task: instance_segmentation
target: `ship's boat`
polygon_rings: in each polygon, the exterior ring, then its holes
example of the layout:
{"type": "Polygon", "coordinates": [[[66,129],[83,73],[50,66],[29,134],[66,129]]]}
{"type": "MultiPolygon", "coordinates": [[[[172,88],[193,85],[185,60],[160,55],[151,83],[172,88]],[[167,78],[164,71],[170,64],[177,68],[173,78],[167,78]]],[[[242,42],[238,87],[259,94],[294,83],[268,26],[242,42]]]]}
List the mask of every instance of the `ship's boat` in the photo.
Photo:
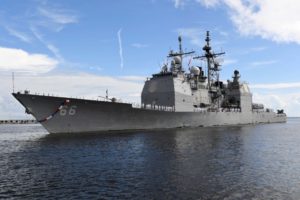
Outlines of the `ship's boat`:
{"type": "Polygon", "coordinates": [[[31,94],[28,91],[13,93],[13,96],[25,107],[26,113],[33,115],[50,133],[98,132],[104,131],[127,130],[153,129],[186,127],[215,126],[245,124],[286,122],[286,115],[282,109],[275,113],[272,109],[266,108],[261,104],[252,102],[252,95],[248,86],[245,82],[240,82],[240,74],[238,70],[234,70],[232,80],[224,82],[219,79],[219,73],[221,65],[218,59],[225,52],[215,53],[211,50],[209,32],[207,32],[206,39],[206,43],[203,48],[204,54],[200,56],[195,56],[195,51],[187,52],[183,52],[181,37],[178,38],[179,42],[179,51],[175,52],[171,51],[167,57],[172,61],[163,65],[160,72],[147,79],[141,94],[141,106],[137,107],[127,103],[122,103],[113,98],[106,97],[103,101],[41,95],[31,94]],[[200,59],[205,62],[205,66],[189,66],[189,72],[185,72],[183,66],[183,59],[188,55],[195,59],[200,59]]]}

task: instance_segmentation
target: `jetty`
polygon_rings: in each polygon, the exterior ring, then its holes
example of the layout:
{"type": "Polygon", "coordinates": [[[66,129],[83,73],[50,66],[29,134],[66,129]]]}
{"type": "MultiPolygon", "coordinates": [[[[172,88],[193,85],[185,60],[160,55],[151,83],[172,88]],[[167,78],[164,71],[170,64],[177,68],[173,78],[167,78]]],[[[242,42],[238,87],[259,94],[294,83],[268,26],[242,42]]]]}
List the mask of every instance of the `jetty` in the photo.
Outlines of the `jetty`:
{"type": "Polygon", "coordinates": [[[37,123],[37,121],[33,119],[28,119],[30,120],[26,119],[21,119],[23,120],[18,119],[16,120],[0,120],[0,124],[33,124],[37,123]]]}

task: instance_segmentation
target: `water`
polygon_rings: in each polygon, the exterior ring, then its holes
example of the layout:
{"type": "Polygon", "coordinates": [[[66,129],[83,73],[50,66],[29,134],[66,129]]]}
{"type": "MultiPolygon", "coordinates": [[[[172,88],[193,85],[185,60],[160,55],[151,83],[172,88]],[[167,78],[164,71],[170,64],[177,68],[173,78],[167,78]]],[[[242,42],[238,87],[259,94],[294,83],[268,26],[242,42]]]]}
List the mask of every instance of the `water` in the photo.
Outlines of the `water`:
{"type": "Polygon", "coordinates": [[[74,199],[93,199],[97,198],[110,199],[252,199],[300,199],[300,118],[290,118],[287,123],[280,124],[250,125],[244,126],[201,128],[181,129],[103,134],[73,134],[49,135],[40,125],[0,125],[0,198],[35,199],[59,199],[63,198],[74,199]]]}

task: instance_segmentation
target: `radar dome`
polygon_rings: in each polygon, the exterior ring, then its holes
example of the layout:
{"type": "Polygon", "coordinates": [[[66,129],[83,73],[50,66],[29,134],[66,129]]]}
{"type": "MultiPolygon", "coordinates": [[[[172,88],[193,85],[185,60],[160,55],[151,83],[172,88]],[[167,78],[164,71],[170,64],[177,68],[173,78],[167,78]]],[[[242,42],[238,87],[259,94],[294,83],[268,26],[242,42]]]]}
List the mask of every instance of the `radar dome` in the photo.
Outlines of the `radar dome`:
{"type": "Polygon", "coordinates": [[[174,58],[175,64],[181,64],[181,57],[179,56],[175,56],[174,58]]]}
{"type": "Polygon", "coordinates": [[[199,75],[200,73],[200,69],[198,67],[194,66],[193,65],[190,69],[190,72],[195,75],[199,75]]]}

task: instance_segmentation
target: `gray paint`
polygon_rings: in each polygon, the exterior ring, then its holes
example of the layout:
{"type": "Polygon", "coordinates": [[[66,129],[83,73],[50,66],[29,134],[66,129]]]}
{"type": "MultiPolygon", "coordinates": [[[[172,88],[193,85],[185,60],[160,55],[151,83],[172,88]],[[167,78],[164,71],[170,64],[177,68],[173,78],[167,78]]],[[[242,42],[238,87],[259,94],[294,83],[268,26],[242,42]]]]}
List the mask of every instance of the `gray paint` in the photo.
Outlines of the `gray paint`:
{"type": "Polygon", "coordinates": [[[210,126],[263,123],[284,122],[286,121],[286,114],[277,114],[273,112],[209,112],[205,111],[201,112],[176,112],[152,110],[134,108],[129,104],[107,102],[87,100],[57,97],[34,95],[17,93],[19,94],[13,94],[17,100],[21,102],[26,107],[31,110],[34,117],[38,120],[45,118],[55,111],[62,102],[67,99],[70,100],[67,111],[69,112],[70,108],[76,106],[76,113],[72,115],[67,114],[63,116],[59,112],[51,119],[45,122],[41,123],[48,131],[50,133],[65,133],[88,132],[95,132],[117,130],[126,130],[149,129],[187,127],[210,126]]]}
{"type": "Polygon", "coordinates": [[[207,60],[208,77],[204,77],[204,72],[201,67],[195,66],[191,66],[191,73],[185,73],[183,69],[182,63],[183,56],[194,53],[190,51],[186,53],[182,51],[181,37],[179,37],[179,52],[170,52],[169,57],[172,59],[169,71],[167,63],[164,65],[160,73],[154,75],[146,81],[143,89],[141,98],[142,108],[133,108],[131,104],[87,100],[57,97],[34,95],[27,93],[29,92],[13,94],[18,101],[39,121],[46,118],[55,112],[62,103],[68,99],[69,103],[62,108],[56,115],[41,124],[51,133],[86,132],[93,132],[115,130],[125,130],[188,127],[247,124],[262,123],[283,122],[287,121],[285,113],[277,114],[269,109],[263,110],[263,106],[257,106],[252,101],[252,95],[247,85],[239,82],[240,74],[236,69],[234,72],[233,80],[224,85],[219,79],[220,64],[216,62],[216,58],[224,53],[215,53],[211,51],[209,33],[207,31],[206,44],[204,47],[205,55],[197,57],[207,60]]]}

